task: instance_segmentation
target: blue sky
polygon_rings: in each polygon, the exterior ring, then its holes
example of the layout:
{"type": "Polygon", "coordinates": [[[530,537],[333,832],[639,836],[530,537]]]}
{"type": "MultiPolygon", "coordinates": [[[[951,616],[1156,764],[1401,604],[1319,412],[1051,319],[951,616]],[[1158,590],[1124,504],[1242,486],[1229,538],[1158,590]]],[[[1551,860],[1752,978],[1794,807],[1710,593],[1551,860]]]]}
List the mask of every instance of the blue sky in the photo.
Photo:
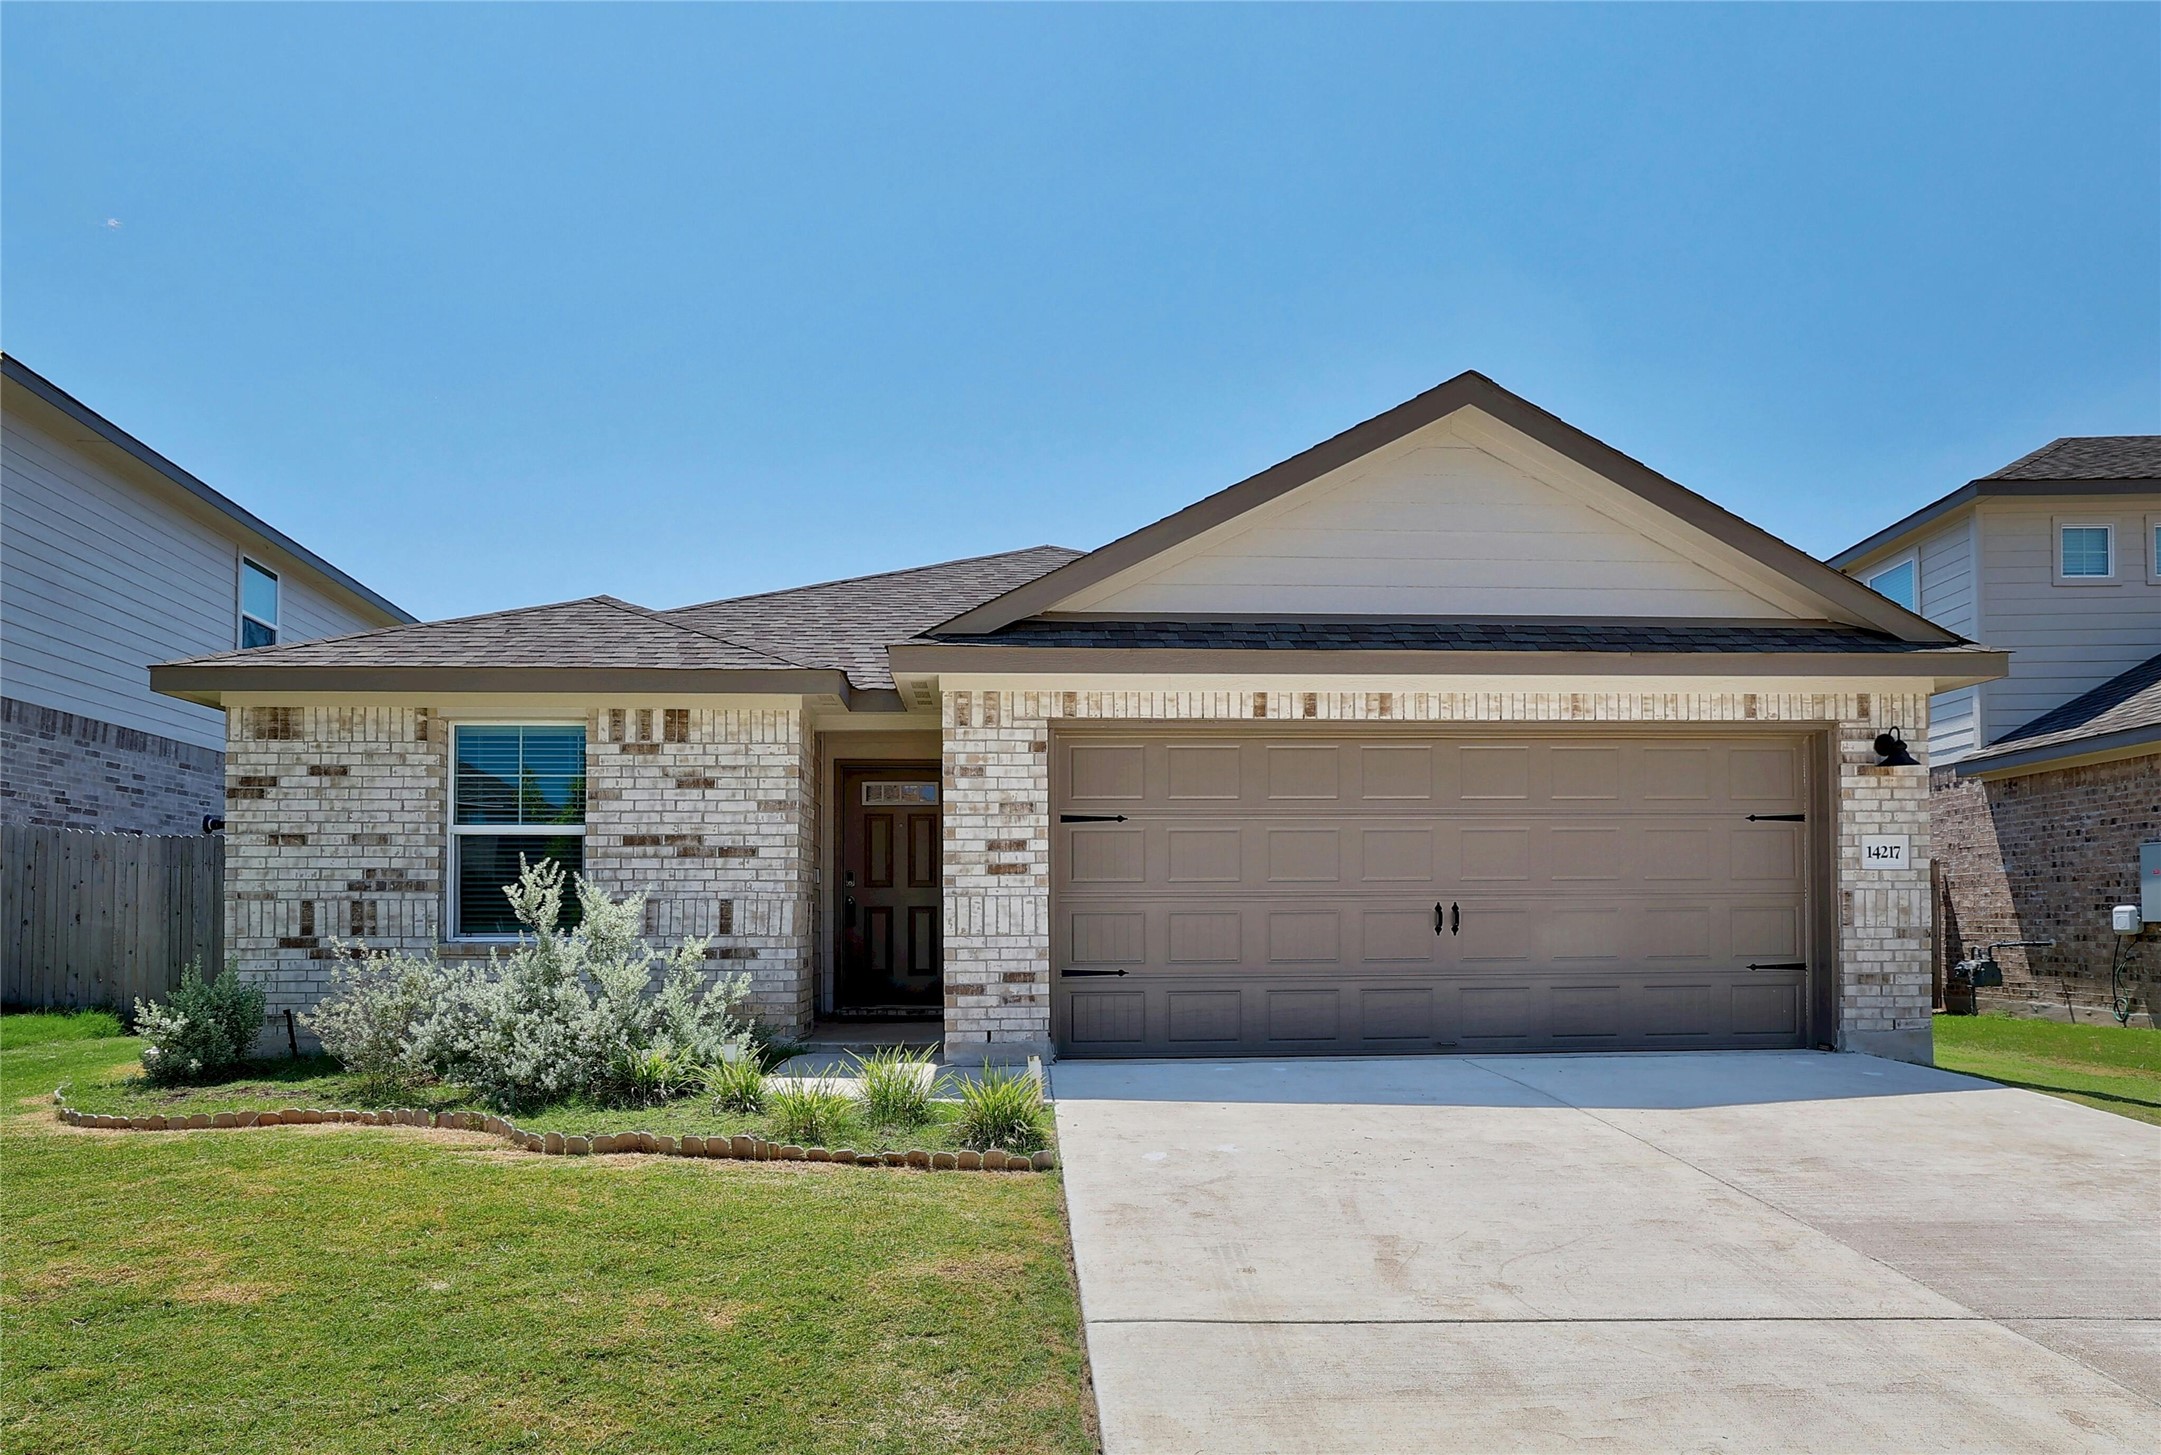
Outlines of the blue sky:
{"type": "Polygon", "coordinates": [[[424,617],[607,592],[658,606],[1045,542],[1091,547],[1473,367],[1812,552],[1826,553],[2058,434],[2161,432],[2161,6],[1184,7],[72,6],[8,5],[0,108],[0,344],[220,488],[424,617]]]}

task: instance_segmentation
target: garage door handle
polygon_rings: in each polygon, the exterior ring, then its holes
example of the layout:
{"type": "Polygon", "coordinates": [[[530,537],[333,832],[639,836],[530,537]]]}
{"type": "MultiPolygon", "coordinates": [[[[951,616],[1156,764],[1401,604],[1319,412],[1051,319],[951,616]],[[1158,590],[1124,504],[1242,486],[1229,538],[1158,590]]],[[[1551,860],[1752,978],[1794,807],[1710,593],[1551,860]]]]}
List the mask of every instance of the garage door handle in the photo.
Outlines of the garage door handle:
{"type": "Polygon", "coordinates": [[[1434,932],[1437,937],[1444,932],[1444,912],[1441,904],[1437,901],[1434,905],[1434,932]]]}
{"type": "Polygon", "coordinates": [[[1086,977],[1109,976],[1124,977],[1129,973],[1123,969],[1082,969],[1064,968],[1060,971],[1061,977],[1086,977]]]}
{"type": "Polygon", "coordinates": [[[1434,932],[1437,936],[1445,932],[1453,934],[1460,932],[1460,906],[1454,903],[1450,904],[1444,916],[1443,906],[1437,901],[1434,906],[1434,932]]]}

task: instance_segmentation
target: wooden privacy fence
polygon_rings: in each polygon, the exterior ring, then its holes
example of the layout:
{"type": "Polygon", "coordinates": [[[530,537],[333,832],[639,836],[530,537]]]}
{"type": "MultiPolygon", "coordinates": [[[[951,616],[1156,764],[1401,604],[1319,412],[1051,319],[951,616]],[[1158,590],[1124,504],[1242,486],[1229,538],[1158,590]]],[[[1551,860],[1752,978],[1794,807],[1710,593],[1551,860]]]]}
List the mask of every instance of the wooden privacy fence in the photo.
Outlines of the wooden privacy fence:
{"type": "Polygon", "coordinates": [[[136,998],[158,998],[177,984],[186,965],[198,957],[209,976],[223,963],[223,839],[219,836],[146,836],[4,824],[0,829],[0,944],[6,960],[0,996],[9,1006],[35,1008],[130,1007],[136,998]]]}

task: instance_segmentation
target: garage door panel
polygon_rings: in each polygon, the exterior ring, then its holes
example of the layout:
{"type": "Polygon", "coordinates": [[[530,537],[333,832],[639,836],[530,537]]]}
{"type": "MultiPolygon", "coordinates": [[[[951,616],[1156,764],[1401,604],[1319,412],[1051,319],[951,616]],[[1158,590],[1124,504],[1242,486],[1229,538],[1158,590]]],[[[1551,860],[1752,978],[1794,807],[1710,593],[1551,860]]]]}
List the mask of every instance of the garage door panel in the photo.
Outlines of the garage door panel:
{"type": "Polygon", "coordinates": [[[1362,802],[1388,804],[1429,803],[1435,796],[1436,754],[1428,745],[1364,745],[1357,750],[1358,796],[1362,802]]]}
{"type": "Polygon", "coordinates": [[[1343,749],[1336,746],[1272,746],[1265,748],[1266,772],[1266,798],[1275,801],[1335,801],[1340,798],[1341,760],[1343,749]]]}
{"type": "Polygon", "coordinates": [[[1430,909],[1421,906],[1412,909],[1366,908],[1359,912],[1360,944],[1358,959],[1365,964],[1434,964],[1443,946],[1433,931],[1433,915],[1430,909]]]}
{"type": "Polygon", "coordinates": [[[1235,1052],[1793,1045],[1802,1038],[1808,933],[1808,824],[1747,818],[1805,812],[1808,760],[1798,739],[1418,739],[1386,734],[1305,740],[1186,731],[1059,743],[1059,810],[1124,813],[1124,823],[1056,824],[1053,842],[1059,969],[1096,973],[1058,977],[1053,998],[1054,1031],[1074,1054],[1223,1054],[1235,1052]]]}
{"type": "Polygon", "coordinates": [[[1147,797],[1146,747],[1140,744],[1096,744],[1068,743],[1066,752],[1067,792],[1073,800],[1085,802],[1135,802],[1147,797]]]}

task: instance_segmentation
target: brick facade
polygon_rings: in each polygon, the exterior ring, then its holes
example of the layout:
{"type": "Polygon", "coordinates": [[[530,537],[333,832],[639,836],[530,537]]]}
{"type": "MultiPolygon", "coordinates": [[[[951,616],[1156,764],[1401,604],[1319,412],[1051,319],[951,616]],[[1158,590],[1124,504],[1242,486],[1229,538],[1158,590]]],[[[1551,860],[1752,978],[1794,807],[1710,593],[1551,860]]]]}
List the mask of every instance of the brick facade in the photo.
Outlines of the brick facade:
{"type": "MultiPolygon", "coordinates": [[[[1932,793],[1941,877],[1943,958],[1945,967],[1993,940],[2054,938],[2054,948],[2000,951],[2005,986],[1981,996],[1982,1007],[2090,1020],[2106,1014],[2111,1001],[2110,965],[2119,948],[2109,920],[2112,906],[2139,903],[2138,858],[2140,843],[2161,839],[2161,758],[2149,756],[1990,780],[1960,779],[1948,769],[1935,772],[1932,793]]],[[[2161,927],[2150,927],[2124,949],[2124,966],[2139,1006],[2134,1020],[2152,1025],[2154,1000],[2161,992],[2161,927]]]]}
{"type": "Polygon", "coordinates": [[[1837,829],[1838,989],[1841,1045],[1924,1061],[1931,1055],[1929,796],[1925,768],[1879,768],[1872,745],[1876,734],[1897,723],[1915,743],[1925,741],[1928,699],[1920,694],[1510,692],[1506,693],[1283,691],[1068,691],[1046,686],[1043,690],[953,691],[944,695],[946,1046],[955,1057],[1011,1055],[1050,1047],[1049,737],[1059,721],[1100,719],[1480,723],[1787,723],[1833,731],[1838,750],[1837,829]],[[1898,871],[1863,868],[1860,841],[1863,834],[1903,834],[1911,840],[1910,862],[1898,871]]]}
{"type": "Polygon", "coordinates": [[[201,834],[205,815],[223,812],[223,756],[217,750],[0,696],[0,822],[90,830],[155,834],[201,834]]]}
{"type": "MultiPolygon", "coordinates": [[[[417,952],[484,953],[470,944],[444,944],[449,722],[426,707],[256,707],[231,710],[227,759],[227,952],[266,987],[273,1030],[282,1033],[284,1011],[311,1007],[332,977],[331,937],[417,952]]],[[[597,708],[587,710],[587,874],[616,895],[646,888],[648,937],[663,947],[689,936],[709,937],[714,970],[750,974],[753,1013],[780,1031],[796,1033],[808,1026],[811,1003],[811,892],[815,877],[815,799],[808,723],[795,709],[597,708]]]]}

